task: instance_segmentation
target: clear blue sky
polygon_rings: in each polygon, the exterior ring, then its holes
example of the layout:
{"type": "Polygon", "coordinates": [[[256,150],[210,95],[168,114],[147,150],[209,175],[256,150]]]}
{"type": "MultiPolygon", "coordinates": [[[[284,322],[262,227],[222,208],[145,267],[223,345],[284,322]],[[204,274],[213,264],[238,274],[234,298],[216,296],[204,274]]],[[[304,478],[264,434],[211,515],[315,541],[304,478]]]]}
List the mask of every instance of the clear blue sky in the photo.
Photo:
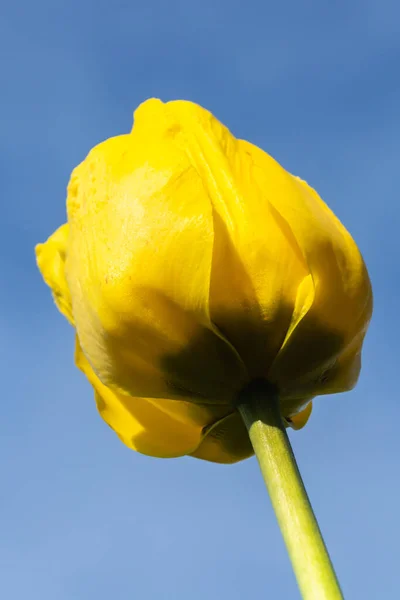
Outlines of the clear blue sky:
{"type": "Polygon", "coordinates": [[[73,365],[73,332],[53,306],[49,292],[35,268],[33,248],[65,220],[65,189],[70,172],[94,144],[110,136],[129,131],[135,106],[150,96],[196,100],[214,112],[238,136],[249,139],[275,156],[286,168],[312,183],[357,239],[369,268],[375,292],[375,313],[365,347],[363,372],[357,389],[347,394],[319,398],[308,426],[290,437],[347,599],[373,600],[399,597],[399,378],[400,209],[398,196],[400,121],[400,9],[394,0],[350,0],[338,2],[232,0],[104,1],[7,1],[1,8],[1,237],[0,339],[2,395],[0,450],[0,596],[9,600],[35,600],[216,599],[243,600],[252,591],[264,598],[295,599],[297,589],[275,519],[254,458],[234,466],[219,466],[187,458],[165,461],[137,455],[123,446],[97,415],[89,385],[73,365]]]}

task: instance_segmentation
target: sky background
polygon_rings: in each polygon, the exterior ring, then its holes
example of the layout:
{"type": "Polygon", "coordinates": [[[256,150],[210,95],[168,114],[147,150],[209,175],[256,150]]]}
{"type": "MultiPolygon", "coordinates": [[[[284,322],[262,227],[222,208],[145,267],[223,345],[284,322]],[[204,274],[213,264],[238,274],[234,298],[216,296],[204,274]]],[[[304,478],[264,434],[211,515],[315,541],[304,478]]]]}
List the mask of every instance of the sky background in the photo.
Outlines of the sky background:
{"type": "Polygon", "coordinates": [[[394,0],[350,0],[337,2],[230,0],[164,1],[8,0],[0,9],[1,120],[0,151],[2,221],[0,240],[0,373],[3,384],[0,443],[0,596],[9,600],[31,600],[219,599],[240,600],[252,596],[290,600],[298,597],[297,587],[255,458],[229,467],[190,459],[158,460],[136,454],[124,447],[97,414],[89,385],[73,365],[73,331],[57,311],[35,265],[33,248],[65,220],[65,189],[71,171],[94,145],[108,137],[130,131],[134,107],[148,97],[192,99],[214,112],[236,135],[263,147],[289,170],[310,182],[347,226],[363,252],[374,286],[375,312],[365,345],[362,374],[357,389],[347,394],[319,398],[307,428],[290,434],[301,470],[347,599],[399,598],[400,481],[398,301],[400,291],[398,178],[400,153],[400,7],[394,0]]]}

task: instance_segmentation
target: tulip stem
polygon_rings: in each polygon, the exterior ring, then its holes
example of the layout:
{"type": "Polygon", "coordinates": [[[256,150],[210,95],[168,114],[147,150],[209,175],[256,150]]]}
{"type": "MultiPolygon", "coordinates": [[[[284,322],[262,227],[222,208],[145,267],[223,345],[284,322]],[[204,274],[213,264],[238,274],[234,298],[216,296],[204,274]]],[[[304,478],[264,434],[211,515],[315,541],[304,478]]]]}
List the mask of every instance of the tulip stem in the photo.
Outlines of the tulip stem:
{"type": "Polygon", "coordinates": [[[267,381],[254,381],[242,391],[238,399],[238,409],[246,426],[280,527],[301,593],[304,600],[344,600],[327,550],[301,477],[280,413],[278,393],[267,381]]]}

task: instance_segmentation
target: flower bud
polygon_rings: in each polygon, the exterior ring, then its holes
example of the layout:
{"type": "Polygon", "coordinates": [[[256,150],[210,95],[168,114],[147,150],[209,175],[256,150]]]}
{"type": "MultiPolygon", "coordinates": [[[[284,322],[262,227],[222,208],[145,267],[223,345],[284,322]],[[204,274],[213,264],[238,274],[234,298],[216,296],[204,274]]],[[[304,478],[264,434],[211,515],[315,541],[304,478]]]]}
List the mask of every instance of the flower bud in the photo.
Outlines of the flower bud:
{"type": "Polygon", "coordinates": [[[60,310],[76,328],[76,363],[93,385],[100,414],[128,446],[146,454],[169,457],[187,454],[219,462],[234,462],[252,454],[247,433],[234,406],[239,393],[250,381],[263,377],[279,389],[282,417],[296,429],[304,425],[311,411],[311,399],[317,395],[346,391],[355,385],[359,373],[361,348],[372,310],[372,293],[367,271],[358,248],[345,228],[308,184],[284,170],[273,158],[248,142],[236,139],[210,112],[190,102],[149,100],[137,109],[132,133],[112,138],[95,147],[71,175],[67,202],[68,222],[36,249],[38,264],[60,310]]]}

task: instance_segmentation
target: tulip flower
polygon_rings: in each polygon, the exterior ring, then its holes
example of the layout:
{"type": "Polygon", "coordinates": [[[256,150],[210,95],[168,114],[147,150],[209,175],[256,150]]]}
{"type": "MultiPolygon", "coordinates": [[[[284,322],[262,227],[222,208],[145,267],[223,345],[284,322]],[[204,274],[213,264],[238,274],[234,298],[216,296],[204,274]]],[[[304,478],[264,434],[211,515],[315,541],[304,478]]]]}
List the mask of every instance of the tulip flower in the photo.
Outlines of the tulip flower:
{"type": "MultiPolygon", "coordinates": [[[[372,291],[364,261],[352,237],[308,183],[288,173],[272,157],[248,142],[236,139],[210,112],[190,102],[149,100],[136,109],[132,133],[115,137],[96,146],[72,173],[67,195],[67,222],[36,249],[38,266],[59,308],[76,330],[75,362],[93,386],[99,413],[127,446],[144,454],[160,457],[190,456],[221,463],[231,463],[249,457],[255,449],[266,479],[266,460],[259,442],[268,427],[276,427],[286,459],[290,452],[284,427],[302,428],[308,420],[314,396],[351,390],[359,376],[361,349],[372,311],[372,291]]],[[[300,476],[293,471],[292,482],[300,476]]]]}

